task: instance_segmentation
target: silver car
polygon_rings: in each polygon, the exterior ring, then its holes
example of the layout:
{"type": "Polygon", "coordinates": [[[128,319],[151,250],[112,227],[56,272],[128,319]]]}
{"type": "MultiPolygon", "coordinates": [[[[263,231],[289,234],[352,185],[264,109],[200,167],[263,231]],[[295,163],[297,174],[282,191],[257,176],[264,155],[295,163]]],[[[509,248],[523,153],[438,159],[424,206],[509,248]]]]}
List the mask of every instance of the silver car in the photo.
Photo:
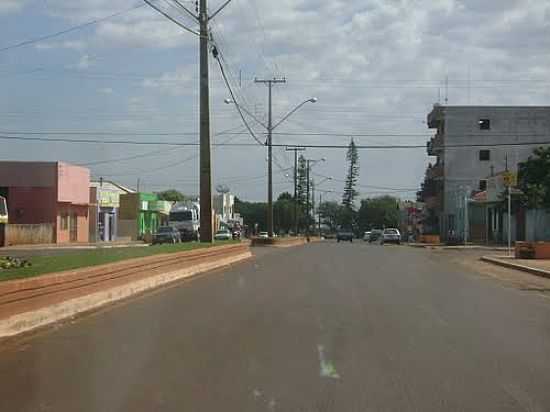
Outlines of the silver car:
{"type": "Polygon", "coordinates": [[[394,228],[388,228],[383,230],[382,239],[383,243],[393,243],[400,244],[401,240],[401,235],[398,229],[394,228]]]}

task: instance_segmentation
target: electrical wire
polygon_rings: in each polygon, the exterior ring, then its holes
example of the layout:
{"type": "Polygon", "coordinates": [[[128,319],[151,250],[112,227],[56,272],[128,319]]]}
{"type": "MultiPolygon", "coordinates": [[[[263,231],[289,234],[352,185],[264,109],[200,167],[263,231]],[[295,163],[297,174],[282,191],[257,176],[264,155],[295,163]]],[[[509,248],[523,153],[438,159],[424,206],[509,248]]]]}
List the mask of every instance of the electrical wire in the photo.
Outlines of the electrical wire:
{"type": "Polygon", "coordinates": [[[97,24],[107,20],[121,15],[140,8],[144,6],[144,4],[139,4],[127,9],[123,10],[104,17],[92,20],[85,23],[81,24],[68,28],[64,30],[53,33],[39,37],[27,40],[14,44],[0,48],[0,52],[2,52],[26,46],[30,45],[53,38],[97,24]]]}

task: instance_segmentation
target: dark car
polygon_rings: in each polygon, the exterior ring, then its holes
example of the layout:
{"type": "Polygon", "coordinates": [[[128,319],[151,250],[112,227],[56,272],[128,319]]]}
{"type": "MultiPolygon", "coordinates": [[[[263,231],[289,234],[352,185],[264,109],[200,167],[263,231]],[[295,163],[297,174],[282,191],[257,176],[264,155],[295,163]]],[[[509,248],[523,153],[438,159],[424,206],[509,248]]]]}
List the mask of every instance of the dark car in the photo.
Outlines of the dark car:
{"type": "Polygon", "coordinates": [[[337,242],[344,241],[348,241],[353,242],[353,234],[351,230],[341,230],[339,231],[338,231],[336,236],[337,242]]]}
{"type": "Polygon", "coordinates": [[[153,237],[153,244],[171,243],[173,244],[181,242],[181,234],[176,228],[168,226],[160,226],[153,237]]]}
{"type": "Polygon", "coordinates": [[[369,243],[380,241],[382,237],[383,232],[380,230],[375,229],[370,232],[369,241],[369,243]]]}

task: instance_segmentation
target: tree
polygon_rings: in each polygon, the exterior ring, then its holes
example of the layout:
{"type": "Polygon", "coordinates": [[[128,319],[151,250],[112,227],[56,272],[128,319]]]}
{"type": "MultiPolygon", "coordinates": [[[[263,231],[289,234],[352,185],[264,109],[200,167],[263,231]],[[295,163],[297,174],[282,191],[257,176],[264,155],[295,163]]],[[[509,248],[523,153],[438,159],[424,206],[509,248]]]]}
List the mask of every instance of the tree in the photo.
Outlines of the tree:
{"type": "Polygon", "coordinates": [[[526,161],[519,164],[518,175],[518,183],[519,187],[524,194],[523,199],[525,204],[532,209],[540,209],[538,208],[550,209],[550,147],[545,148],[540,147],[534,150],[533,155],[529,157],[526,161]]]}
{"type": "Polygon", "coordinates": [[[358,151],[353,139],[351,139],[346,156],[346,160],[348,161],[348,168],[347,175],[345,183],[343,196],[342,201],[343,206],[350,211],[354,211],[354,203],[358,193],[355,188],[356,187],[359,175],[359,158],[358,151]]]}
{"type": "Polygon", "coordinates": [[[307,190],[307,162],[303,155],[300,155],[298,160],[297,175],[297,196],[299,205],[303,206],[306,204],[307,190]]]}
{"type": "Polygon", "coordinates": [[[321,203],[318,208],[319,213],[321,217],[322,222],[329,226],[331,231],[334,231],[340,223],[342,212],[343,207],[334,201],[327,201],[321,203]]]}
{"type": "Polygon", "coordinates": [[[285,192],[280,195],[277,200],[274,204],[274,224],[276,232],[281,232],[288,233],[294,225],[294,203],[293,196],[289,193],[285,192]]]}
{"type": "MultiPolygon", "coordinates": [[[[526,161],[519,164],[518,171],[518,185],[523,194],[521,201],[527,208],[535,210],[536,218],[538,218],[538,210],[543,209],[550,210],[550,147],[539,147],[534,150],[533,155],[529,157],[526,161]]],[[[538,221],[535,225],[535,240],[538,240],[538,221]]]]}
{"type": "Polygon", "coordinates": [[[284,200],[292,201],[293,199],[293,195],[288,192],[284,192],[279,195],[277,200],[279,201],[284,200]]]}
{"type": "Polygon", "coordinates": [[[361,206],[358,212],[358,223],[360,231],[367,231],[375,228],[398,227],[399,225],[400,216],[398,199],[390,196],[383,196],[370,199],[363,199],[361,202],[361,206]]]}
{"type": "Polygon", "coordinates": [[[243,219],[244,225],[249,227],[252,231],[257,223],[260,231],[266,230],[267,224],[266,220],[267,206],[266,202],[250,202],[242,201],[236,197],[234,207],[235,212],[240,214],[243,219]]]}
{"type": "Polygon", "coordinates": [[[186,196],[180,192],[174,189],[169,189],[171,190],[167,190],[157,193],[159,200],[169,201],[173,202],[184,201],[186,200],[186,196]]]}

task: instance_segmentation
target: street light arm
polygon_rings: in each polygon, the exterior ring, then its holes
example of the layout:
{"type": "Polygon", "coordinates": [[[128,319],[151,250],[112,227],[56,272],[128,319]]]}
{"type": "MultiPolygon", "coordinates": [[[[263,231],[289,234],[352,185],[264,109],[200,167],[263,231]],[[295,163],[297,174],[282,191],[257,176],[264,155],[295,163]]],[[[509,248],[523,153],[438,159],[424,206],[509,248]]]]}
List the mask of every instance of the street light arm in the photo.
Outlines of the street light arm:
{"type": "Polygon", "coordinates": [[[306,104],[312,102],[310,103],[314,103],[318,100],[315,98],[310,98],[301,103],[292,110],[289,112],[279,121],[273,126],[272,125],[272,130],[273,130],[286,120],[297,111],[306,104]]]}
{"type": "Polygon", "coordinates": [[[259,124],[266,129],[268,129],[267,125],[257,118],[257,117],[244,107],[236,102],[230,99],[226,99],[224,103],[229,104],[233,103],[234,104],[248,115],[259,124]]]}

